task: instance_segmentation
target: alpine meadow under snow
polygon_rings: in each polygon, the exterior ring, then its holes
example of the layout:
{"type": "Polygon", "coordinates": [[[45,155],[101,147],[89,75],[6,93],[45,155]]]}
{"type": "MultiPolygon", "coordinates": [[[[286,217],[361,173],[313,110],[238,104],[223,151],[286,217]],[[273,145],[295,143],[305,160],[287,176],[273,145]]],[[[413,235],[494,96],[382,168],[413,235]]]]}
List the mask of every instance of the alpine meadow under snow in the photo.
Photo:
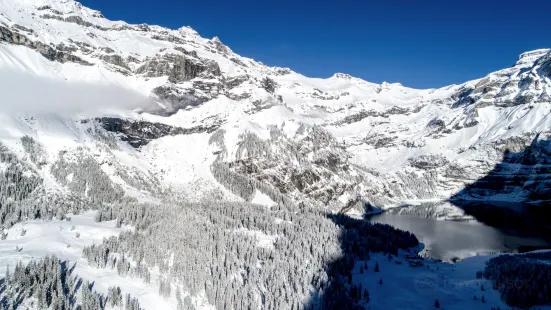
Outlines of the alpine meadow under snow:
{"type": "MultiPolygon", "coordinates": [[[[73,0],[0,0],[0,192],[1,256],[0,307],[10,309],[422,309],[437,307],[448,309],[505,309],[509,306],[525,307],[549,303],[551,292],[546,288],[514,290],[507,283],[538,276],[542,283],[549,277],[549,257],[543,254],[470,258],[454,265],[421,258],[417,254],[423,245],[408,232],[358,219],[360,215],[425,200],[504,200],[520,202],[549,202],[551,181],[551,117],[551,48],[522,53],[514,65],[477,80],[438,89],[417,90],[397,84],[373,84],[340,72],[327,79],[308,78],[287,68],[272,67],[236,54],[217,38],[205,39],[188,26],[177,30],[113,21],[73,0]],[[500,268],[521,266],[525,272],[515,279],[507,279],[500,268]]],[[[462,210],[443,207],[433,211],[442,219],[470,219],[462,210]]]]}

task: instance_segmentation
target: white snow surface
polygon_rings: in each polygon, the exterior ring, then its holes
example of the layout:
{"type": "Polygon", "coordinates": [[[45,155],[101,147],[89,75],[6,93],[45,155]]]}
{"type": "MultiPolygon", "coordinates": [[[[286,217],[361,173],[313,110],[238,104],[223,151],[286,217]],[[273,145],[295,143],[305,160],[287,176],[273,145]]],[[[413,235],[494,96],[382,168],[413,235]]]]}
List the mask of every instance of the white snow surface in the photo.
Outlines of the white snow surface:
{"type": "MultiPolygon", "coordinates": [[[[444,263],[433,261],[424,260],[424,266],[416,267],[410,267],[403,253],[389,261],[386,256],[381,254],[373,255],[368,263],[368,270],[361,274],[359,269],[364,266],[363,262],[357,263],[353,271],[353,284],[360,284],[369,291],[370,297],[369,307],[374,310],[399,309],[433,309],[437,298],[442,309],[487,309],[494,308],[509,309],[507,305],[501,301],[499,291],[492,289],[492,284],[490,280],[476,278],[476,272],[484,269],[485,262],[493,256],[478,256],[469,258],[454,264],[444,263]],[[375,262],[379,262],[380,272],[374,272],[375,262]],[[486,303],[480,302],[483,295],[486,303]],[[379,284],[379,279],[383,279],[383,285],[379,284]],[[481,290],[482,284],[486,290],[481,290]],[[478,300],[473,300],[475,295],[478,300]]],[[[541,309],[550,309],[551,307],[541,307],[541,309]]]]}
{"type": "MultiPolygon", "coordinates": [[[[299,138],[300,124],[320,125],[345,146],[349,163],[374,175],[366,177],[373,191],[382,195],[392,186],[395,198],[381,205],[395,205],[408,200],[446,198],[488,172],[500,156],[493,143],[525,135],[532,136],[539,132],[548,133],[551,127],[550,108],[551,81],[543,68],[551,50],[544,49],[523,53],[513,67],[492,73],[481,79],[437,89],[420,90],[389,83],[373,84],[340,72],[327,79],[307,77],[286,68],[269,67],[248,58],[237,55],[217,38],[211,39],[202,38],[188,26],[173,30],[157,26],[133,25],[104,18],[100,12],[87,8],[72,0],[1,0],[0,5],[0,25],[25,36],[28,40],[52,46],[71,46],[69,52],[91,65],[68,61],[52,61],[31,48],[20,44],[0,43],[0,52],[0,91],[6,95],[1,104],[3,125],[0,139],[11,147],[17,147],[17,140],[24,135],[30,135],[45,146],[53,161],[60,150],[69,151],[82,145],[94,149],[85,127],[75,124],[84,119],[107,115],[160,123],[183,128],[219,124],[225,129],[226,161],[236,160],[240,134],[251,132],[263,139],[269,139],[271,130],[278,127],[291,141],[299,138]],[[206,83],[225,86],[220,78],[197,77],[188,81],[171,83],[166,75],[154,76],[141,70],[143,63],[169,55],[185,55],[194,59],[216,61],[225,80],[243,78],[244,82],[218,93],[213,90],[200,90],[208,97],[202,104],[180,110],[167,117],[136,111],[171,105],[151,93],[155,88],[163,85],[184,91],[206,83]],[[467,170],[463,177],[446,177],[448,166],[436,168],[437,178],[410,165],[410,161],[432,154],[467,170]],[[411,184],[403,180],[403,174],[417,176],[417,182],[429,179],[431,191],[421,193],[411,189],[411,184]],[[259,82],[267,76],[277,84],[274,93],[268,93],[259,82]],[[103,59],[114,55],[123,60],[123,68],[103,59]],[[460,104],[461,96],[473,99],[460,104]],[[21,117],[34,118],[33,122],[22,121],[21,117]],[[254,102],[262,102],[262,108],[257,109],[254,102]],[[230,99],[243,93],[247,96],[230,99]],[[507,104],[515,100],[522,104],[507,104]]],[[[210,175],[209,166],[214,158],[206,133],[191,137],[168,137],[152,143],[138,151],[127,148],[111,159],[131,168],[155,175],[164,187],[181,189],[200,184],[208,188],[218,188],[210,175]]],[[[361,191],[367,191],[368,185],[353,185],[361,191]]],[[[353,198],[357,195],[348,192],[341,196],[353,198]]]]}
{"type": "Polygon", "coordinates": [[[251,203],[262,205],[267,207],[271,207],[277,205],[272,199],[265,194],[261,192],[258,190],[256,190],[255,193],[254,197],[251,201],[251,203]]]}
{"type": "MultiPolygon", "coordinates": [[[[153,272],[152,283],[148,284],[137,278],[119,276],[116,269],[91,267],[82,255],[83,247],[96,243],[101,243],[103,239],[118,235],[122,231],[132,227],[115,228],[115,221],[103,222],[98,223],[94,221],[95,212],[88,212],[81,215],[71,216],[71,221],[63,220],[42,221],[34,220],[18,224],[6,231],[8,235],[7,239],[0,242],[0,269],[3,274],[8,267],[13,272],[16,263],[20,261],[26,264],[32,260],[39,260],[45,256],[53,254],[63,261],[69,261],[71,267],[75,266],[74,274],[95,284],[93,290],[106,295],[110,286],[119,286],[124,294],[129,293],[133,296],[139,298],[141,306],[147,309],[176,309],[176,297],[165,299],[159,296],[155,277],[158,273],[153,272]],[[21,229],[26,230],[25,236],[21,236],[21,229]]],[[[204,296],[193,296],[192,300],[196,309],[214,309],[209,305],[204,296]]]]}
{"type": "MultiPolygon", "coordinates": [[[[215,190],[221,191],[227,199],[239,199],[216,182],[209,169],[221,147],[209,143],[212,131],[162,137],[136,149],[120,139],[110,147],[93,131],[99,127],[92,119],[105,116],[157,123],[182,128],[217,125],[224,130],[225,162],[247,159],[247,151],[239,155],[240,135],[250,132],[267,142],[276,128],[290,143],[304,141],[303,125],[319,126],[335,137],[344,150],[341,160],[349,167],[346,174],[365,178],[359,183],[349,183],[337,174],[323,175],[321,188],[328,192],[342,190],[333,202],[342,206],[356,198],[382,198],[377,206],[385,208],[416,201],[447,198],[486,174],[499,162],[505,149],[519,149],[512,139],[551,134],[551,81],[550,48],[522,53],[514,66],[492,73],[480,79],[437,89],[420,90],[389,83],[375,84],[341,73],[325,79],[306,77],[287,68],[275,68],[236,54],[217,38],[203,38],[189,26],[174,30],[158,26],[136,25],[105,19],[101,13],[72,0],[0,0],[0,28],[26,36],[26,41],[10,42],[4,35],[0,40],[0,92],[4,95],[0,105],[0,141],[37,170],[48,190],[63,193],[68,190],[51,176],[50,168],[62,152],[76,158],[83,152],[98,162],[104,172],[130,196],[145,200],[160,198],[128,180],[147,179],[162,192],[166,191],[195,201],[215,190]],[[220,69],[220,76],[199,76],[183,81],[171,81],[168,75],[142,69],[151,61],[160,61],[171,55],[186,57],[202,64],[214,60],[220,69]],[[165,85],[175,92],[192,90],[205,100],[167,115],[151,112],[161,106],[174,106],[152,92],[165,85]],[[45,151],[46,164],[39,166],[30,162],[19,141],[22,136],[32,136],[45,151]],[[28,45],[29,40],[60,49],[83,61],[50,60],[28,45]],[[438,157],[430,163],[443,163],[429,169],[418,168],[410,163],[429,155],[438,157]],[[263,88],[261,81],[266,78],[273,80],[276,86],[272,93],[263,88]],[[230,87],[227,81],[244,79],[230,87]]],[[[80,254],[83,246],[120,232],[112,222],[96,224],[91,214],[73,217],[73,222],[50,222],[32,221],[12,227],[7,240],[0,243],[0,270],[19,259],[25,261],[52,253],[77,263],[77,274],[96,283],[95,289],[103,291],[115,283],[125,292],[138,296],[145,309],[174,308],[175,299],[163,300],[153,289],[136,280],[119,277],[114,271],[90,268],[80,254]],[[82,235],[77,239],[69,229],[73,224],[82,235]],[[16,232],[24,226],[29,231],[22,237],[16,232]],[[15,251],[15,245],[24,248],[20,253],[15,251]]],[[[439,265],[440,272],[426,267],[414,269],[388,261],[384,257],[379,260],[385,285],[379,286],[375,277],[355,277],[371,290],[374,309],[425,309],[433,306],[435,293],[445,309],[487,309],[491,305],[500,305],[498,293],[486,291],[486,305],[473,302],[475,272],[482,267],[484,258],[467,259],[456,265],[439,265]],[[427,274],[443,277],[443,284],[433,295],[424,295],[406,281],[427,274]],[[461,286],[448,289],[445,284],[446,279],[461,286]]],[[[240,231],[256,238],[259,246],[271,249],[276,238],[252,231],[240,231]]],[[[251,202],[270,207],[276,204],[266,194],[257,190],[251,202]]],[[[277,175],[291,163],[282,162],[261,173],[277,175]]],[[[311,168],[314,157],[306,153],[309,163],[294,163],[300,171],[311,168]]],[[[204,299],[194,298],[197,308],[209,308],[204,299]]],[[[272,144],[272,152],[281,154],[283,146],[272,144]]]]}

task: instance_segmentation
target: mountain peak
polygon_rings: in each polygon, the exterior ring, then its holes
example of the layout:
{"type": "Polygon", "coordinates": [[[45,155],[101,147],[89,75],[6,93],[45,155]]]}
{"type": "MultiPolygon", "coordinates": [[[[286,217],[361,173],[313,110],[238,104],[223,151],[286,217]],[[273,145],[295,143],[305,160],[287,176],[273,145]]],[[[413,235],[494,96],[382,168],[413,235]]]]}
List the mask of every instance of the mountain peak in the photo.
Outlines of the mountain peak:
{"type": "Polygon", "coordinates": [[[551,52],[551,49],[547,48],[543,48],[545,49],[539,49],[526,52],[520,54],[516,63],[516,65],[521,65],[525,64],[532,63],[538,59],[539,58],[545,55],[550,52],[551,52]]]}
{"type": "Polygon", "coordinates": [[[222,42],[217,35],[210,40],[210,41],[216,48],[219,52],[224,53],[226,54],[230,52],[230,49],[225,45],[222,42]]]}
{"type": "Polygon", "coordinates": [[[348,80],[352,80],[354,78],[351,75],[343,73],[335,73],[332,77],[332,78],[348,80]]]}
{"type": "Polygon", "coordinates": [[[65,14],[72,13],[79,10],[86,10],[92,12],[96,12],[101,14],[99,11],[93,10],[86,7],[79,2],[72,0],[21,0],[16,2],[19,4],[31,5],[38,10],[44,10],[53,9],[65,14]]]}
{"type": "Polygon", "coordinates": [[[198,32],[193,29],[192,27],[188,26],[184,26],[180,28],[177,30],[184,35],[199,36],[198,32]]]}

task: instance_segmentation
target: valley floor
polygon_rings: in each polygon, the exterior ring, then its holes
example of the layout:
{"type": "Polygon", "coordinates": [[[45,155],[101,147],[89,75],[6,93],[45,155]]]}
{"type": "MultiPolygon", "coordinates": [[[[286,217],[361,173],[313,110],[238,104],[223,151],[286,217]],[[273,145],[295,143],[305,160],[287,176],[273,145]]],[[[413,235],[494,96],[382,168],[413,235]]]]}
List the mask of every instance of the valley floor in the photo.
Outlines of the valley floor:
{"type": "MultiPolygon", "coordinates": [[[[368,309],[432,309],[437,299],[442,309],[474,309],[509,308],[500,299],[500,293],[492,288],[490,280],[476,279],[476,272],[484,269],[485,262],[493,256],[475,256],[453,264],[426,259],[422,260],[411,259],[410,253],[402,252],[397,256],[393,256],[391,260],[384,254],[373,254],[367,264],[368,268],[364,270],[366,262],[357,262],[353,270],[352,283],[368,289],[371,302],[362,304],[368,309]],[[422,266],[413,267],[411,262],[422,262],[422,266]],[[375,273],[375,263],[379,263],[380,271],[375,273]],[[483,295],[485,302],[481,302],[483,295]]],[[[167,299],[160,297],[154,284],[147,285],[141,280],[118,275],[116,270],[92,268],[82,256],[83,246],[101,242],[103,238],[113,236],[130,227],[116,228],[114,221],[98,223],[94,221],[94,213],[90,212],[72,217],[71,221],[63,220],[44,221],[36,220],[18,224],[9,229],[7,239],[0,241],[0,270],[13,269],[17,261],[29,262],[34,259],[38,260],[48,254],[54,254],[63,260],[69,260],[72,265],[76,263],[75,274],[94,283],[94,289],[101,293],[105,293],[110,285],[120,286],[123,291],[136,296],[145,309],[176,309],[176,301],[174,297],[167,299]],[[22,230],[27,231],[22,236],[22,230]]],[[[196,309],[214,309],[201,298],[193,298],[196,309]]],[[[543,309],[551,309],[551,307],[537,307],[543,309]]]]}
{"type": "MultiPolygon", "coordinates": [[[[410,266],[406,257],[407,253],[402,253],[397,257],[393,257],[391,262],[384,254],[373,254],[368,264],[368,270],[360,274],[360,268],[364,266],[363,262],[357,264],[354,269],[353,283],[368,289],[370,296],[370,301],[365,308],[374,310],[405,309],[434,309],[436,299],[440,304],[440,309],[456,310],[471,309],[483,309],[487,310],[492,308],[511,309],[500,298],[500,293],[492,288],[492,284],[490,280],[476,278],[476,272],[484,269],[486,263],[492,256],[479,256],[471,257],[453,264],[440,262],[432,260],[423,260],[423,266],[415,267],[410,266]],[[375,262],[379,262],[380,272],[374,272],[375,262]],[[383,284],[378,284],[382,278],[383,284]],[[483,295],[485,303],[481,301],[483,295]]],[[[551,306],[539,307],[535,309],[551,309],[551,306]]]]}

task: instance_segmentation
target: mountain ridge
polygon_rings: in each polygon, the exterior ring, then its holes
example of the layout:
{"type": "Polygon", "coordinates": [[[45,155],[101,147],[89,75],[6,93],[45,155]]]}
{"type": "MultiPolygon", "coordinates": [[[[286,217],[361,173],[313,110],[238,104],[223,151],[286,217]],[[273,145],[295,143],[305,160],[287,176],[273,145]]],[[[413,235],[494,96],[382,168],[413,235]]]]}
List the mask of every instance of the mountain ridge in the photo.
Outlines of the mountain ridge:
{"type": "MultiPolygon", "coordinates": [[[[412,233],[364,220],[363,215],[393,209],[396,213],[443,220],[498,219],[524,226],[532,220],[515,221],[520,213],[490,211],[477,207],[495,199],[516,202],[550,202],[551,164],[551,49],[523,53],[513,66],[472,81],[436,89],[419,90],[388,83],[375,84],[339,72],[327,79],[305,77],[287,68],[270,67],[235,53],[217,38],[204,39],[188,26],[176,30],[109,20],[72,0],[0,0],[0,143],[0,181],[1,267],[7,271],[1,294],[4,306],[13,308],[152,309],[345,309],[417,307],[421,310],[434,305],[435,292],[444,307],[466,308],[505,307],[502,293],[488,289],[479,302],[471,298],[492,281],[475,278],[485,266],[486,256],[453,265],[419,257],[423,245],[412,233]],[[426,283],[443,283],[437,290],[427,290],[426,283]],[[455,280],[461,290],[441,282],[455,280]]],[[[535,230],[547,231],[544,208],[537,208],[535,230]]],[[[471,223],[454,223],[478,239],[482,233],[471,232],[471,223]]],[[[469,245],[467,256],[483,253],[469,245]]],[[[517,249],[504,243],[504,251],[517,249]]],[[[485,227],[493,239],[495,230],[485,227]]]]}
{"type": "MultiPolygon", "coordinates": [[[[491,170],[506,149],[528,146],[538,133],[544,138],[550,134],[551,50],[541,49],[521,54],[514,66],[462,84],[423,90],[409,88],[397,83],[374,84],[339,72],[326,79],[304,77],[288,68],[270,67],[236,54],[218,38],[204,39],[188,26],[176,30],[142,24],[131,25],[121,21],[109,21],[98,11],[89,9],[72,0],[13,1],[3,0],[0,4],[0,64],[2,70],[49,79],[67,86],[77,82],[90,86],[107,85],[139,94],[144,100],[128,95],[117,96],[117,103],[100,105],[104,98],[80,99],[77,111],[63,116],[50,105],[47,93],[39,99],[45,108],[41,111],[21,111],[2,115],[8,130],[0,131],[0,140],[24,159],[26,155],[20,140],[31,136],[42,149],[47,164],[37,167],[30,162],[28,170],[52,182],[50,187],[62,192],[71,192],[71,183],[52,175],[52,168],[67,154],[92,158],[100,167],[98,171],[131,197],[156,197],[153,188],[197,199],[213,190],[221,190],[228,199],[240,199],[213,177],[213,163],[223,163],[232,171],[251,178],[296,201],[308,201],[336,210],[351,209],[361,213],[363,201],[385,207],[412,200],[447,199],[491,170]],[[108,118],[119,126],[105,125],[108,118]]],[[[55,100],[71,102],[80,97],[66,88],[55,100]]],[[[44,85],[39,80],[30,88],[44,85]]],[[[516,194],[517,201],[526,196],[516,194]]]]}

